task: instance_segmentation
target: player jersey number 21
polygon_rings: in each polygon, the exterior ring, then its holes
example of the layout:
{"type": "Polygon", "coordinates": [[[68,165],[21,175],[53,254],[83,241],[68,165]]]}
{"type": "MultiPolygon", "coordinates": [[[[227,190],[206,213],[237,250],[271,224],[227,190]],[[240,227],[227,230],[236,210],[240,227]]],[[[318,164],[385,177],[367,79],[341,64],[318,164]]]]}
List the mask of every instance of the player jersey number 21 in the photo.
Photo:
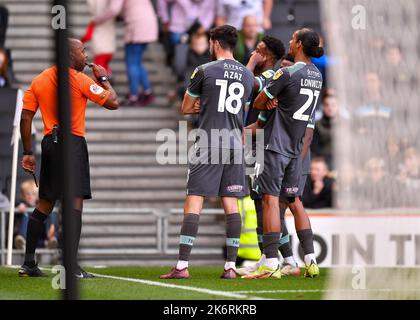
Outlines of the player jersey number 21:
{"type": "Polygon", "coordinates": [[[314,91],[310,89],[305,88],[301,88],[300,93],[301,95],[305,95],[309,97],[308,98],[304,105],[293,114],[293,119],[303,121],[309,121],[310,117],[315,110],[315,105],[316,107],[319,98],[320,92],[321,91],[316,90],[314,91]],[[313,108],[310,115],[303,114],[313,105],[313,108]],[[315,103],[313,104],[313,101],[315,97],[315,103]]]}
{"type": "Polygon", "coordinates": [[[238,82],[233,82],[228,87],[228,80],[216,79],[216,86],[220,86],[220,90],[218,106],[218,112],[225,112],[225,110],[233,114],[237,114],[241,110],[242,104],[242,100],[245,90],[243,84],[238,82]]]}

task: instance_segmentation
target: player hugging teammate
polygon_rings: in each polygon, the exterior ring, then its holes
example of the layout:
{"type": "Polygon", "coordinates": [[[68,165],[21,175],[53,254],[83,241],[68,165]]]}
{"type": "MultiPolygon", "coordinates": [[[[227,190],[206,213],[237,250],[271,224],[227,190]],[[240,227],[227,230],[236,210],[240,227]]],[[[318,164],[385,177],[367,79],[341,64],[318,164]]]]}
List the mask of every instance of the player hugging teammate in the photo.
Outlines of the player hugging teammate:
{"type": "Polygon", "coordinates": [[[226,261],[221,278],[232,279],[238,274],[247,279],[265,278],[269,277],[280,278],[282,274],[297,274],[297,267],[288,244],[285,260],[290,266],[287,272],[279,266],[278,250],[288,237],[281,237],[280,202],[284,203],[283,208],[289,207],[294,215],[297,233],[305,254],[306,276],[315,277],[319,272],[314,253],[311,225],[300,200],[306,178],[307,169],[302,170],[302,160],[306,158],[305,164],[309,163],[308,152],[313,126],[314,111],[319,103],[319,97],[322,87],[322,75],[311,62],[311,57],[319,57],[323,55],[318,34],[311,29],[302,29],[295,32],[290,43],[290,55],[295,59],[295,65],[273,72],[274,64],[284,53],[284,47],[279,40],[269,37],[263,38],[247,67],[257,73],[257,78],[245,67],[234,59],[232,53],[237,37],[236,29],[230,26],[222,26],[212,30],[210,38],[210,49],[214,61],[198,67],[193,74],[182,105],[183,114],[199,113],[199,132],[189,166],[186,198],[179,247],[179,259],[176,266],[167,274],[161,276],[162,279],[180,279],[189,277],[188,262],[192,247],[198,231],[199,217],[205,197],[220,196],[226,215],[226,261]],[[242,137],[246,101],[251,100],[253,88],[258,93],[247,119],[257,119],[257,110],[265,110],[249,129],[264,128],[264,163],[254,165],[264,170],[255,172],[256,180],[253,190],[261,195],[260,199],[254,196],[259,217],[258,232],[261,240],[262,258],[254,267],[237,269],[235,265],[241,229],[241,219],[238,210],[237,198],[246,195],[245,173],[242,137]],[[220,132],[229,132],[228,139],[220,132]],[[214,130],[219,132],[219,136],[214,136],[214,130]]]}

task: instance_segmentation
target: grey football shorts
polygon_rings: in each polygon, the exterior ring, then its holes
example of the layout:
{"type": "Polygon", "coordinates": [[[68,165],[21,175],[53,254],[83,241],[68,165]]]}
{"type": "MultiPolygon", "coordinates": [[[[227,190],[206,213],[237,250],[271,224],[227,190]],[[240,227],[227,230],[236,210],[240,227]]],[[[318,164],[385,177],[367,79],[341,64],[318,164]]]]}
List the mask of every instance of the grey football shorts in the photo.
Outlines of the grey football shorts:
{"type": "Polygon", "coordinates": [[[213,197],[217,196],[224,197],[243,197],[247,195],[247,187],[245,177],[245,167],[242,150],[197,147],[194,152],[190,157],[189,162],[189,167],[187,179],[187,195],[194,195],[208,197],[213,197]]]}
{"type": "Polygon", "coordinates": [[[268,150],[266,150],[264,154],[264,165],[263,167],[256,165],[257,170],[254,188],[255,191],[260,194],[266,194],[278,197],[280,196],[288,198],[300,196],[300,182],[302,175],[302,163],[299,157],[297,158],[290,158],[278,153],[268,150]]]}

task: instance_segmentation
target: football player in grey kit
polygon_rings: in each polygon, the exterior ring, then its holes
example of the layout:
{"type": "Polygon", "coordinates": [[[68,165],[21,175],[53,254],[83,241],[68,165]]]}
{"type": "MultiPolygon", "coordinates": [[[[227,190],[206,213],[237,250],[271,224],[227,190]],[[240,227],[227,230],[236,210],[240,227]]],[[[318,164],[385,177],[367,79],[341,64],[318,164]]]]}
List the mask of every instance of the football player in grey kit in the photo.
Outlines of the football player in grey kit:
{"type": "Polygon", "coordinates": [[[273,109],[264,127],[265,147],[263,172],[256,172],[259,191],[263,194],[263,211],[264,215],[263,228],[263,248],[265,259],[257,271],[243,277],[249,279],[265,278],[270,277],[280,278],[281,274],[279,266],[278,245],[281,230],[279,212],[279,196],[286,197],[292,211],[300,214],[295,218],[298,236],[305,254],[306,271],[314,276],[319,275],[319,269],[316,263],[313,247],[313,236],[309,219],[302,207],[300,201],[296,201],[299,194],[299,180],[302,170],[302,162],[300,157],[303,146],[303,139],[309,122],[313,121],[314,112],[320,101],[319,97],[322,89],[323,81],[321,73],[311,62],[311,57],[321,57],[323,53],[319,36],[314,30],[304,28],[295,32],[290,43],[290,54],[295,58],[295,65],[278,70],[272,80],[258,96],[254,104],[255,109],[266,110],[272,108],[273,104],[268,102],[276,98],[279,106],[273,109]]]}
{"type": "Polygon", "coordinates": [[[238,208],[237,198],[245,196],[246,192],[245,172],[242,137],[242,133],[244,125],[244,109],[251,96],[254,82],[254,76],[247,68],[232,58],[237,39],[237,30],[230,26],[221,26],[210,31],[210,50],[214,61],[198,67],[193,74],[182,105],[183,114],[199,113],[199,123],[195,145],[195,149],[190,159],[187,183],[187,195],[184,207],[184,217],[182,225],[179,246],[179,258],[175,267],[168,273],[159,277],[163,279],[181,279],[189,277],[188,263],[193,243],[198,231],[199,217],[205,197],[220,196],[226,215],[226,261],[221,278],[231,279],[236,277],[236,261],[241,230],[241,219],[238,208]],[[199,109],[197,107],[199,98],[199,109]]]}

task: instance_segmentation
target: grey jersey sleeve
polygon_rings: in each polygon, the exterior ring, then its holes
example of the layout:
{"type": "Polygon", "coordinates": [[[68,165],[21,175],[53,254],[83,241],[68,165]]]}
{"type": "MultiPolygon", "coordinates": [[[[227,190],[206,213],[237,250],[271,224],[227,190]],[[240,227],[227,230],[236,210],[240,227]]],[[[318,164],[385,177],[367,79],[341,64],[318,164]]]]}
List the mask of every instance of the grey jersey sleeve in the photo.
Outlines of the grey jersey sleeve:
{"type": "Polygon", "coordinates": [[[255,77],[259,84],[258,93],[262,91],[271,80],[273,77],[275,73],[273,70],[268,70],[255,77]]]}
{"type": "Polygon", "coordinates": [[[187,94],[195,98],[199,98],[201,94],[203,82],[204,80],[204,71],[201,67],[197,67],[194,71],[191,77],[189,86],[188,86],[187,90],[187,94]]]}
{"type": "Polygon", "coordinates": [[[279,95],[283,90],[289,82],[290,78],[290,76],[289,72],[285,69],[279,69],[275,74],[272,79],[267,85],[264,89],[265,94],[271,99],[273,99],[279,95]]]}

